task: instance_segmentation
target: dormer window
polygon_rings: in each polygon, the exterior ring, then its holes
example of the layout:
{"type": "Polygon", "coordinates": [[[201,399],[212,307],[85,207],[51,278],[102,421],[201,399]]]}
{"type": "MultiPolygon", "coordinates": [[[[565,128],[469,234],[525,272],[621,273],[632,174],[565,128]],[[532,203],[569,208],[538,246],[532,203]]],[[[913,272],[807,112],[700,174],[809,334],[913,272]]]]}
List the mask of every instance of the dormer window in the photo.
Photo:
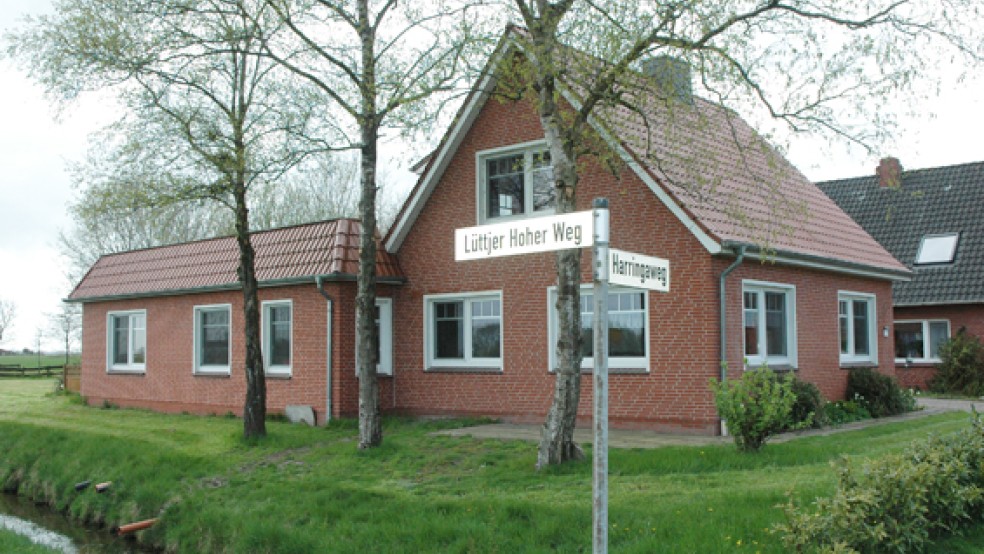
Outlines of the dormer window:
{"type": "Polygon", "coordinates": [[[916,265],[938,264],[953,262],[959,236],[958,232],[943,234],[927,235],[923,236],[915,262],[916,265]]]}
{"type": "Polygon", "coordinates": [[[479,220],[483,222],[548,214],[554,212],[556,201],[549,153],[541,141],[534,143],[479,153],[478,157],[479,173],[478,195],[479,199],[479,220]]]}

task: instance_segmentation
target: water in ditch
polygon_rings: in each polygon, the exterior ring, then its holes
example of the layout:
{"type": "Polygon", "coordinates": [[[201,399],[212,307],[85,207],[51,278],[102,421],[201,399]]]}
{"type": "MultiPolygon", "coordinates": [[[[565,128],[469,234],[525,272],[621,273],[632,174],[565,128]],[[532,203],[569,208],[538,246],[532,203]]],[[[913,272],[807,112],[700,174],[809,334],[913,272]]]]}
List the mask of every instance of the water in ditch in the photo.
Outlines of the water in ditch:
{"type": "Polygon", "coordinates": [[[111,534],[105,529],[100,530],[83,527],[74,523],[63,515],[43,505],[36,505],[32,502],[14,495],[0,493],[0,529],[6,529],[28,537],[34,542],[47,546],[57,551],[74,554],[136,554],[145,552],[134,544],[111,534]]]}

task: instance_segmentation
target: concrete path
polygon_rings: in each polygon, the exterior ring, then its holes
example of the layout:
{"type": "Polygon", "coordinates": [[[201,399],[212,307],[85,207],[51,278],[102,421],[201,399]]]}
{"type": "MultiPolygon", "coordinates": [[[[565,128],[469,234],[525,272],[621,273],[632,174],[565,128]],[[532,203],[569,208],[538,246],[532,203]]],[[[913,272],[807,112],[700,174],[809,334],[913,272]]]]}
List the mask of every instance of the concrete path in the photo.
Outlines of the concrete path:
{"type": "Polygon", "coordinates": [[[921,398],[916,399],[919,405],[927,409],[933,409],[943,411],[960,411],[971,412],[973,408],[980,412],[984,411],[984,399],[974,400],[941,399],[933,398],[921,398]]]}
{"type": "MultiPolygon", "coordinates": [[[[712,444],[726,444],[732,440],[728,437],[661,434],[653,431],[639,430],[609,429],[609,446],[615,448],[656,448],[664,446],[698,446],[712,444]]],[[[539,442],[541,425],[498,423],[440,431],[435,434],[454,436],[468,436],[480,439],[521,440],[531,442],[539,442]]],[[[589,444],[593,442],[593,430],[589,427],[577,427],[575,431],[575,442],[589,444]]]]}
{"type": "MultiPolygon", "coordinates": [[[[924,408],[918,411],[891,417],[846,424],[835,428],[813,429],[782,434],[771,438],[769,442],[778,443],[810,436],[823,436],[923,417],[949,411],[971,411],[972,401],[919,398],[919,405],[924,408]]],[[[732,442],[732,437],[689,435],[661,434],[654,431],[639,430],[609,429],[609,446],[615,448],[657,448],[667,446],[694,446],[728,444],[732,442]]],[[[440,431],[434,434],[463,437],[468,436],[479,439],[520,440],[536,443],[540,437],[540,425],[526,424],[498,423],[440,431]]],[[[580,443],[589,444],[594,441],[591,427],[580,427],[575,430],[575,440],[580,443]]],[[[984,412],[984,399],[976,405],[984,412]]]]}

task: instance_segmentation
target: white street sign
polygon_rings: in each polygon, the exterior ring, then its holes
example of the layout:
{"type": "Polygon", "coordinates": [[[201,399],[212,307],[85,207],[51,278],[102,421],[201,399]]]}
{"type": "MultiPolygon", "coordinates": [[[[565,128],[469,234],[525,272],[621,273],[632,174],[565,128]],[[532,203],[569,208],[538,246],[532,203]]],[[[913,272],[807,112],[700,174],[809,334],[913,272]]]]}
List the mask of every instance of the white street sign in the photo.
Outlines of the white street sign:
{"type": "Polygon", "coordinates": [[[502,223],[455,229],[455,260],[459,261],[578,248],[593,246],[593,214],[591,210],[559,215],[516,220],[502,223]]]}
{"type": "Polygon", "coordinates": [[[610,248],[608,256],[609,282],[614,285],[619,285],[665,292],[669,291],[670,281],[669,260],[624,251],[610,248]]]}

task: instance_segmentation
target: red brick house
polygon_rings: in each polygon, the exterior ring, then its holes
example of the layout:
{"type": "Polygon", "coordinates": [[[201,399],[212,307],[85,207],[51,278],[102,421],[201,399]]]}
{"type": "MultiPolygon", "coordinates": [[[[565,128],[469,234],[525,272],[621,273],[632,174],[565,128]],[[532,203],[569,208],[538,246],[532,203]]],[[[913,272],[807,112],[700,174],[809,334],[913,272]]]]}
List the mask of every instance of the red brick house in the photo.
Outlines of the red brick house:
{"type": "Polygon", "coordinates": [[[911,281],[895,283],[893,292],[896,373],[901,383],[908,387],[924,388],[935,373],[940,345],[962,328],[971,334],[984,338],[984,251],[984,162],[903,171],[898,158],[885,158],[872,175],[819,183],[822,190],[899,260],[903,261],[913,272],[911,281]]]}
{"type": "MultiPolygon", "coordinates": [[[[245,394],[242,293],[237,283],[238,249],[233,236],[101,256],[69,297],[69,301],[84,302],[81,394],[94,404],[109,402],[122,406],[145,407],[163,411],[224,414],[229,412],[241,414],[245,394]]],[[[358,267],[359,221],[342,219],[253,233],[261,313],[261,330],[267,378],[267,402],[270,412],[281,412],[289,405],[311,406],[321,423],[329,415],[357,414],[357,382],[354,366],[355,328],[355,277],[358,267]]],[[[383,331],[389,331],[392,303],[389,291],[405,281],[395,257],[381,251],[378,256],[380,318],[383,331]]],[[[380,374],[390,373],[391,344],[382,343],[380,374]]],[[[393,405],[391,381],[381,376],[381,397],[386,405],[393,405]]]]}
{"type": "MultiPolygon", "coordinates": [[[[613,425],[699,433],[720,431],[707,380],[720,376],[723,358],[730,377],[738,377],[746,363],[790,370],[817,384],[829,399],[843,397],[848,368],[866,366],[894,375],[891,299],[892,282],[908,278],[910,272],[734,114],[681,90],[669,100],[655,87],[648,111],[623,109],[600,113],[594,127],[611,159],[587,158],[582,165],[578,202],[587,210],[595,196],[611,201],[611,247],[669,259],[672,284],[668,293],[612,288],[610,295],[610,419],[613,425]]],[[[517,421],[542,422],[552,391],[554,256],[548,253],[455,263],[454,229],[552,214],[549,166],[545,161],[543,133],[533,106],[528,101],[497,98],[493,73],[483,79],[432,156],[383,245],[381,332],[385,373],[381,378],[384,410],[403,413],[487,415],[517,421]]],[[[171,267],[169,248],[210,250],[229,238],[110,256],[99,261],[70,298],[86,303],[82,393],[91,400],[160,408],[239,412],[245,384],[235,369],[243,351],[236,329],[240,301],[234,283],[234,260],[209,284],[135,293],[98,290],[96,276],[113,275],[116,262],[171,267]],[[146,361],[116,367],[114,346],[135,330],[146,333],[146,361]],[[214,322],[232,343],[217,342],[219,369],[212,374],[208,333],[214,322]],[[231,311],[213,313],[213,306],[231,306],[231,311]]],[[[270,410],[297,403],[336,415],[355,414],[354,315],[351,251],[325,257],[317,248],[342,243],[337,221],[255,234],[264,308],[264,346],[270,372],[270,410]],[[277,369],[276,322],[288,318],[275,308],[289,305],[290,369],[277,369]],[[282,254],[292,233],[323,229],[322,238],[305,243],[303,255],[282,254]],[[271,268],[304,255],[324,258],[319,266],[294,267],[282,278],[271,268]],[[319,286],[333,299],[328,308],[319,286]]],[[[590,418],[591,379],[584,379],[580,415],[590,418]]],[[[583,319],[590,322],[590,288],[582,290],[583,319]]],[[[196,262],[184,271],[190,283],[206,268],[196,262]]],[[[115,279],[123,284],[141,280],[122,268],[115,279]]],[[[583,259],[582,280],[590,283],[589,255],[583,259]]],[[[514,47],[506,40],[498,55],[510,55],[514,47]]],[[[577,106],[577,96],[568,89],[566,100],[577,106]]]]}

